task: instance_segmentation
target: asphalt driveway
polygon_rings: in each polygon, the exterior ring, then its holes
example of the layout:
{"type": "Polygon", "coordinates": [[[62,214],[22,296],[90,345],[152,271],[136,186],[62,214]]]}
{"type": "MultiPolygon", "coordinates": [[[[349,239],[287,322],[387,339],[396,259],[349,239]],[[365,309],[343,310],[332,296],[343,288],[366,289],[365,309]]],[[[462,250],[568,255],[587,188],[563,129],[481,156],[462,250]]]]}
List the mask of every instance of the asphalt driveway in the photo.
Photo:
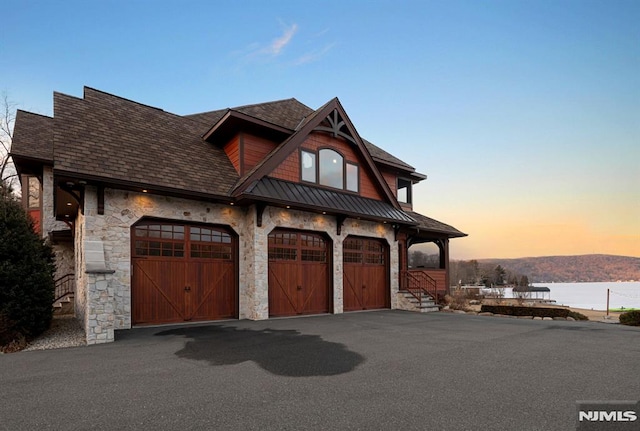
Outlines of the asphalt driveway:
{"type": "Polygon", "coordinates": [[[0,430],[126,430],[195,429],[212,430],[481,430],[575,430],[577,400],[640,400],[640,329],[592,322],[538,321],[440,313],[422,314],[390,310],[262,321],[231,321],[199,326],[148,328],[117,332],[115,344],[0,355],[0,430]]]}

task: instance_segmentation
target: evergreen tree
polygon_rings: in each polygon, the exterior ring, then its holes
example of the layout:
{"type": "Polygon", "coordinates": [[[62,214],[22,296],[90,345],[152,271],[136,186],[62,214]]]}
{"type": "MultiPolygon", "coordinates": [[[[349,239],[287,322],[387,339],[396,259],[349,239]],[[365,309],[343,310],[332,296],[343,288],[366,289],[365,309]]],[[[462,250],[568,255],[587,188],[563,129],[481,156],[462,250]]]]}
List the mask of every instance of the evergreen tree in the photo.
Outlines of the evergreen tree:
{"type": "Polygon", "coordinates": [[[28,339],[36,336],[48,328],[52,318],[52,305],[54,293],[54,258],[52,250],[35,232],[30,217],[10,193],[4,183],[0,188],[0,339],[0,345],[7,344],[15,334],[21,334],[28,339]]]}

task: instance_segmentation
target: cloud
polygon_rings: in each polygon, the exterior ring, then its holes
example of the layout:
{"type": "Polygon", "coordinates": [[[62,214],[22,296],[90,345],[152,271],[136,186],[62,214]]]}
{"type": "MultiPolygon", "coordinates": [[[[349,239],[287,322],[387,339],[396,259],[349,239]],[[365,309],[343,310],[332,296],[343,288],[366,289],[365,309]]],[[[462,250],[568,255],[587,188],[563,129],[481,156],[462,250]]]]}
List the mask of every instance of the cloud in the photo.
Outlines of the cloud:
{"type": "Polygon", "coordinates": [[[294,23],[291,26],[287,27],[282,35],[271,42],[271,44],[263,49],[262,52],[269,55],[276,56],[280,54],[283,50],[291,41],[298,29],[298,25],[294,23]]]}
{"type": "Polygon", "coordinates": [[[304,54],[295,60],[293,63],[296,66],[310,63],[318,60],[328,53],[335,45],[335,43],[333,43],[323,47],[322,49],[311,51],[304,54]]]}

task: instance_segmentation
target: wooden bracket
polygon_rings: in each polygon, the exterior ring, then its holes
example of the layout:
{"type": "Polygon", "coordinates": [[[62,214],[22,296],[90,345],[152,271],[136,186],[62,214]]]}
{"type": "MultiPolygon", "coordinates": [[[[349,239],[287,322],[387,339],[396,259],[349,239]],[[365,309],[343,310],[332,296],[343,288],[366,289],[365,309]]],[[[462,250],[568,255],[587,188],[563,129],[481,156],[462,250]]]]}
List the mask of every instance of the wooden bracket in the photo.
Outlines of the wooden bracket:
{"type": "Polygon", "coordinates": [[[392,226],[394,231],[394,241],[398,242],[398,235],[400,230],[400,226],[396,224],[395,224],[392,226]]]}
{"type": "Polygon", "coordinates": [[[341,214],[336,216],[337,228],[337,235],[341,235],[342,226],[343,226],[345,219],[346,221],[347,216],[341,214]]]}
{"type": "Polygon", "coordinates": [[[104,186],[100,184],[97,188],[97,213],[100,215],[104,215],[104,186]]]}
{"type": "Polygon", "coordinates": [[[262,227],[263,221],[263,213],[267,205],[263,203],[259,203],[256,205],[257,217],[257,227],[262,227]]]}

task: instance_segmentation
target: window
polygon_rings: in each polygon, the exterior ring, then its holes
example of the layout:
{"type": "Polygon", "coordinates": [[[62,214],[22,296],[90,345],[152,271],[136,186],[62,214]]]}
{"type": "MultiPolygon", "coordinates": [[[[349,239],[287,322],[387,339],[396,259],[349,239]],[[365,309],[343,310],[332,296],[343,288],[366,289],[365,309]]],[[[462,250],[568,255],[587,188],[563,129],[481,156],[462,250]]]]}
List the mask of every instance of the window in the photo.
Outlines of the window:
{"type": "Polygon", "coordinates": [[[320,149],[317,153],[306,150],[301,150],[300,155],[300,160],[301,180],[339,189],[355,192],[359,192],[359,166],[351,162],[346,162],[343,156],[335,150],[329,149],[320,149]]]}
{"type": "Polygon", "coordinates": [[[397,183],[397,200],[402,203],[411,203],[412,191],[411,186],[412,188],[412,182],[409,180],[398,178],[397,183]]]}
{"type": "Polygon", "coordinates": [[[302,180],[315,183],[316,181],[316,154],[306,151],[301,151],[301,172],[302,180]]]}
{"type": "Polygon", "coordinates": [[[346,190],[357,192],[359,188],[358,166],[351,163],[346,163],[346,190]]]}
{"type": "Polygon", "coordinates": [[[193,258],[227,260],[231,260],[233,256],[233,244],[231,235],[221,229],[195,226],[177,225],[159,222],[143,222],[134,228],[133,232],[134,238],[134,253],[136,257],[150,256],[155,257],[193,258]]]}
{"type": "Polygon", "coordinates": [[[319,184],[342,189],[343,187],[343,169],[344,165],[343,158],[340,154],[333,150],[327,149],[323,149],[319,151],[319,184]]]}

